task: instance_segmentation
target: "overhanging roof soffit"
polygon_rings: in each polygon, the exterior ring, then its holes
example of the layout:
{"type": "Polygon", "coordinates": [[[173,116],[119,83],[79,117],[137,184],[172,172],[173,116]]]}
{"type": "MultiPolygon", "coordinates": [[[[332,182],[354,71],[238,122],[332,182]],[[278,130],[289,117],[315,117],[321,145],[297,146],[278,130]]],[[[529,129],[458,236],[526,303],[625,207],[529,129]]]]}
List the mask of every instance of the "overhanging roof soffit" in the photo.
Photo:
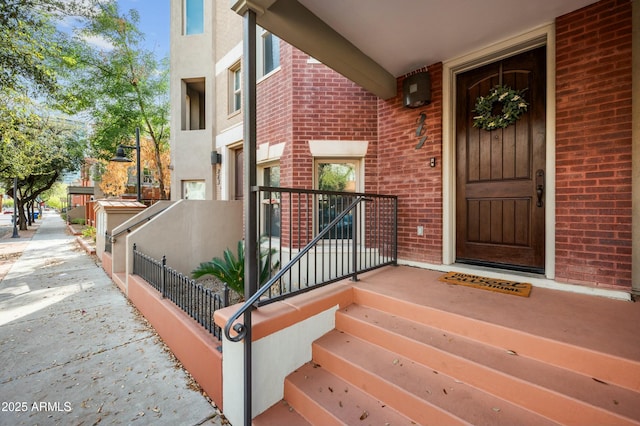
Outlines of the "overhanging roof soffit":
{"type": "Polygon", "coordinates": [[[256,12],[258,25],[271,32],[290,44],[301,50],[383,99],[387,99],[397,95],[397,82],[394,76],[319,18],[296,0],[240,0],[233,5],[232,9],[238,13],[243,14],[250,9],[256,12]]]}

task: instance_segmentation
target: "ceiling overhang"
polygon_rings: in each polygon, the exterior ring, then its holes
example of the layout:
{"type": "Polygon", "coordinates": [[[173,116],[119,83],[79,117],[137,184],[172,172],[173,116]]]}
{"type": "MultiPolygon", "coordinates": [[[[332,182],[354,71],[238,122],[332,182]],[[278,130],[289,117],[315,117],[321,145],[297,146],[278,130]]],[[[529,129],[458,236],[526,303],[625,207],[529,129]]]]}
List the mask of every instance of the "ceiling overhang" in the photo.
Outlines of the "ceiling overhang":
{"type": "Polygon", "coordinates": [[[453,59],[553,22],[557,17],[595,2],[595,0],[446,0],[231,0],[233,10],[240,14],[250,9],[257,13],[257,24],[275,34],[283,40],[308,54],[383,99],[397,96],[396,78],[432,64],[453,59]]]}
{"type": "Polygon", "coordinates": [[[267,0],[255,0],[251,1],[241,0],[233,6],[234,11],[244,14],[248,8],[257,13],[256,21],[258,25],[338,72],[381,98],[385,99],[395,96],[397,91],[396,78],[381,66],[361,51],[348,40],[333,29],[297,1],[267,0]]]}

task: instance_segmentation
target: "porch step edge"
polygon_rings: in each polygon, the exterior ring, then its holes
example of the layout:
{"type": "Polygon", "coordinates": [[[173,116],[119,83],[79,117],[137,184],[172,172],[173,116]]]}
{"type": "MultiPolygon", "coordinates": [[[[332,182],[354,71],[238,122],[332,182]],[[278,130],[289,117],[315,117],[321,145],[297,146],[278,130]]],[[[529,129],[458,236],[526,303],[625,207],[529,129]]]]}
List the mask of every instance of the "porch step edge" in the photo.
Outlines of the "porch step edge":
{"type": "Polygon", "coordinates": [[[333,330],[313,343],[313,353],[314,361],[330,372],[364,391],[420,424],[451,424],[451,422],[460,422],[478,425],[536,425],[555,424],[550,419],[478,389],[451,376],[403,357],[394,352],[383,348],[344,332],[333,330]]]}
{"type": "Polygon", "coordinates": [[[585,416],[585,422],[599,419],[604,422],[622,423],[640,418],[640,407],[636,402],[640,397],[640,393],[612,385],[608,385],[578,373],[521,356],[515,351],[496,348],[464,337],[400,317],[392,316],[373,308],[356,305],[352,305],[336,312],[336,328],[406,358],[453,377],[476,388],[553,419],[567,422],[566,414],[571,408],[585,416]]]}
{"type": "Polygon", "coordinates": [[[325,426],[333,426],[357,424],[402,425],[416,425],[413,421],[392,408],[313,362],[308,362],[290,374],[285,380],[284,398],[290,406],[294,407],[297,413],[311,424],[325,426]]]}
{"type": "Polygon", "coordinates": [[[369,307],[431,327],[441,329],[484,344],[505,350],[512,350],[520,355],[591,377],[607,384],[613,384],[640,393],[640,362],[633,360],[532,334],[522,330],[515,329],[446,311],[433,307],[416,304],[362,288],[357,286],[354,290],[354,303],[369,307]],[[594,365],[598,365],[598,371],[591,371],[594,365]]]}

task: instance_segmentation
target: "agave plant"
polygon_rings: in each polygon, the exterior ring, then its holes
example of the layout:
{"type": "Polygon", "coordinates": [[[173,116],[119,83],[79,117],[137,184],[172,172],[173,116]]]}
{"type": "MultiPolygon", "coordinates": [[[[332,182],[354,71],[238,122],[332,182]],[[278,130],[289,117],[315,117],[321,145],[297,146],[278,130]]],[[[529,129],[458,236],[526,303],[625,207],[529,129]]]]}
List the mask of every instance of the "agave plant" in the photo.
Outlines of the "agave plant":
{"type": "MultiPolygon", "coordinates": [[[[244,296],[244,266],[245,262],[244,245],[244,241],[239,241],[237,247],[237,256],[228,248],[224,250],[222,258],[216,257],[210,261],[201,263],[196,269],[192,271],[192,277],[196,279],[206,275],[212,275],[228,285],[228,287],[240,294],[244,296]]],[[[273,271],[278,269],[280,265],[278,259],[273,263],[272,258],[277,251],[273,249],[261,249],[260,256],[260,285],[265,284],[273,271]]]]}

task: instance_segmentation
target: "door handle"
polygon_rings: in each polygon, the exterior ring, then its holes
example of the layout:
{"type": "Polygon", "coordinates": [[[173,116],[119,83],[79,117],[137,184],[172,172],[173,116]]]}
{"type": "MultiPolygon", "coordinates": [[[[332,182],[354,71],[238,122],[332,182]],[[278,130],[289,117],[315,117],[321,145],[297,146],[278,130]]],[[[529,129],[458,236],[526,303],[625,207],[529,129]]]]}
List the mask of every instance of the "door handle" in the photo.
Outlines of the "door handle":
{"type": "Polygon", "coordinates": [[[541,169],[539,169],[536,173],[536,184],[537,204],[536,202],[537,207],[542,207],[543,205],[543,201],[542,199],[544,191],[545,184],[544,179],[545,172],[541,169]]]}

